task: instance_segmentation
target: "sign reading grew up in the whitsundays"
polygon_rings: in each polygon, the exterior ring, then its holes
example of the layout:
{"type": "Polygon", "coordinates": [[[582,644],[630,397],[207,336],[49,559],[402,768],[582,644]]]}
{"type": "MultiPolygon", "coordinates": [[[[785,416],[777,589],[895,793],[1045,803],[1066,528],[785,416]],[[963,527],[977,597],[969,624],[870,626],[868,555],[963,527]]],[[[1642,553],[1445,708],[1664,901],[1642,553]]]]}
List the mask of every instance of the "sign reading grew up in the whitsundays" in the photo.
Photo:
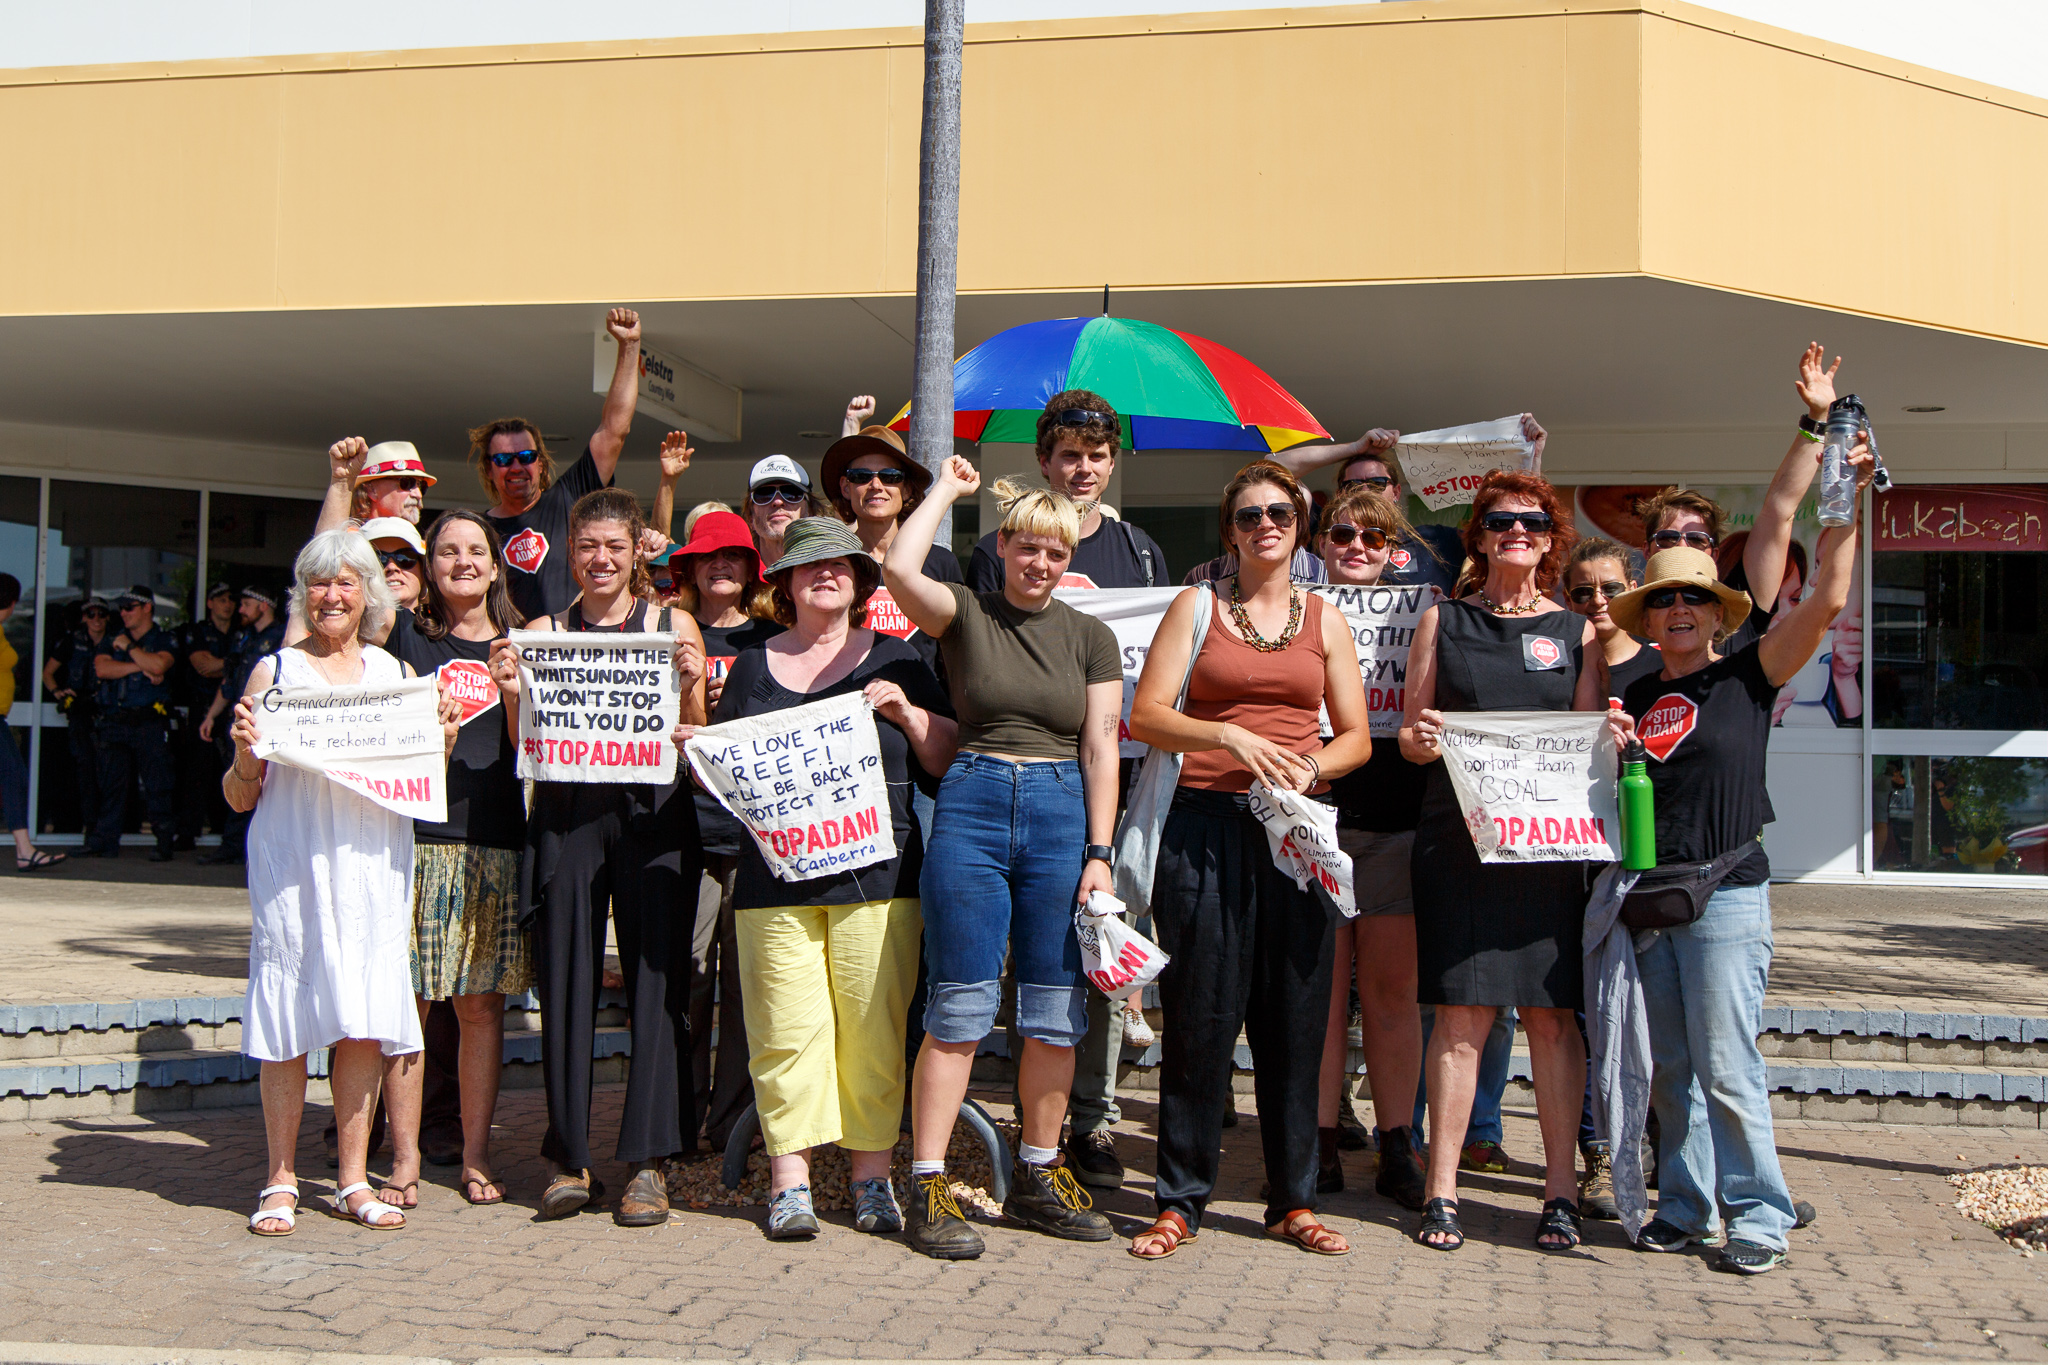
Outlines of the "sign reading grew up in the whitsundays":
{"type": "Polygon", "coordinates": [[[252,711],[259,734],[254,756],[320,774],[378,804],[416,819],[441,823],[446,817],[445,742],[438,716],[438,693],[434,679],[428,676],[375,686],[270,688],[258,697],[252,711]]]}
{"type": "Polygon", "coordinates": [[[872,708],[862,694],[850,694],[701,729],[684,745],[692,769],[701,784],[749,830],[770,870],[780,879],[793,882],[855,870],[894,858],[896,851],[887,785],[872,708]]]}
{"type": "Polygon", "coordinates": [[[676,636],[671,633],[608,634],[512,631],[510,639],[519,652],[521,679],[519,777],[547,781],[665,784],[675,779],[676,754],[671,735],[679,719],[680,695],[672,658],[676,636]]]}
{"type": "Polygon", "coordinates": [[[1619,836],[1616,750],[1603,712],[1474,712],[1445,714],[1441,755],[1482,862],[1613,861],[1619,856],[1612,841],[1619,836]]]}

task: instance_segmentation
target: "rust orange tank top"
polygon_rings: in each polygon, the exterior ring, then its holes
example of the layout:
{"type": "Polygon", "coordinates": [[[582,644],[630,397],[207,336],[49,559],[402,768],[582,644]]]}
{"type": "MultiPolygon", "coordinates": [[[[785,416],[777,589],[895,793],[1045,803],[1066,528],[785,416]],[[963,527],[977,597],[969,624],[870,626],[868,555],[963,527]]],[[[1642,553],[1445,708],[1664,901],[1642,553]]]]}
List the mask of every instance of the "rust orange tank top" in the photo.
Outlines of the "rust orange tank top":
{"type": "MultiPolygon", "coordinates": [[[[1303,625],[1286,648],[1268,653],[1254,649],[1230,632],[1220,590],[1212,596],[1213,618],[1191,676],[1185,713],[1192,718],[1236,724],[1295,753],[1307,754],[1321,749],[1318,714],[1325,696],[1326,664],[1319,598],[1306,594],[1303,625]]],[[[1224,749],[1186,753],[1178,785],[1207,790],[1245,792],[1252,783],[1253,775],[1224,749]]]]}

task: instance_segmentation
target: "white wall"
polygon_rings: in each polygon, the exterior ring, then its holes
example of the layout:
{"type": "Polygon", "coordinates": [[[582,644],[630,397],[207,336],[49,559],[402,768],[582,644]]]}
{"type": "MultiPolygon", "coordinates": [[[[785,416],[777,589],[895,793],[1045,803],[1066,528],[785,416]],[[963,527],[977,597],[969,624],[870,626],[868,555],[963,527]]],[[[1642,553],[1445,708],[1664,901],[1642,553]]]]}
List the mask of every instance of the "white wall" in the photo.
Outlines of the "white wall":
{"type": "MultiPolygon", "coordinates": [[[[757,33],[919,25],[922,0],[562,0],[328,0],[0,0],[0,69],[38,66],[757,33]]],[[[2048,4],[2040,0],[1721,0],[1712,6],[1725,12],[2048,98],[2048,4]]],[[[968,0],[969,22],[1258,8],[1253,0],[968,0]]],[[[1826,128],[1825,111],[1816,111],[1818,127],[1826,128]]]]}

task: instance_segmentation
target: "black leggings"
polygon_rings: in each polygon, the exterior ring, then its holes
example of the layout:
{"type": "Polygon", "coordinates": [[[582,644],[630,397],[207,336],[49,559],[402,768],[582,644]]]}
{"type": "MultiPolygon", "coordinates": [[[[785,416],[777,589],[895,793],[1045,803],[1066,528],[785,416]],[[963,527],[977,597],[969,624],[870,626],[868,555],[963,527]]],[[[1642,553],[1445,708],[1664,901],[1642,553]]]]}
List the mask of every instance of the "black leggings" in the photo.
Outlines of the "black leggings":
{"type": "Polygon", "coordinates": [[[637,798],[646,790],[593,784],[541,783],[536,789],[527,857],[546,856],[549,864],[537,881],[536,986],[543,1019],[542,1055],[549,1119],[542,1155],[570,1169],[589,1168],[592,1055],[605,949],[607,907],[614,925],[630,1015],[631,1053],[616,1159],[626,1162],[654,1161],[680,1153],[697,1127],[688,1048],[692,937],[700,856],[688,796],[651,811],[637,798]]]}

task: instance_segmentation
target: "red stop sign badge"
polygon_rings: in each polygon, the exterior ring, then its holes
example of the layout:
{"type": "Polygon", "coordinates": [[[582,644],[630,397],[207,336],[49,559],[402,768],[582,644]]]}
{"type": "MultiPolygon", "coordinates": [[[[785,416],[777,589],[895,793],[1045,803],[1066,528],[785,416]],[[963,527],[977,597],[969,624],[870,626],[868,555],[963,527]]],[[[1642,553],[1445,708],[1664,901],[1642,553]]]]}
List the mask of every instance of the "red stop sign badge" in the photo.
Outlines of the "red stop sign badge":
{"type": "Polygon", "coordinates": [[[547,538],[535,528],[527,528],[504,543],[504,554],[507,562],[514,568],[529,574],[536,573],[544,561],[550,548],[547,538]]]}
{"type": "Polygon", "coordinates": [[[437,672],[445,694],[457,700],[461,707],[460,723],[466,724],[478,715],[500,705],[501,694],[486,665],[480,661],[456,659],[443,664],[437,672]]]}
{"type": "Polygon", "coordinates": [[[1699,717],[1699,705],[1683,695],[1667,695],[1657,701],[1638,723],[1637,733],[1647,752],[1661,762],[1666,761],[1674,750],[1695,728],[1699,717]]]}

